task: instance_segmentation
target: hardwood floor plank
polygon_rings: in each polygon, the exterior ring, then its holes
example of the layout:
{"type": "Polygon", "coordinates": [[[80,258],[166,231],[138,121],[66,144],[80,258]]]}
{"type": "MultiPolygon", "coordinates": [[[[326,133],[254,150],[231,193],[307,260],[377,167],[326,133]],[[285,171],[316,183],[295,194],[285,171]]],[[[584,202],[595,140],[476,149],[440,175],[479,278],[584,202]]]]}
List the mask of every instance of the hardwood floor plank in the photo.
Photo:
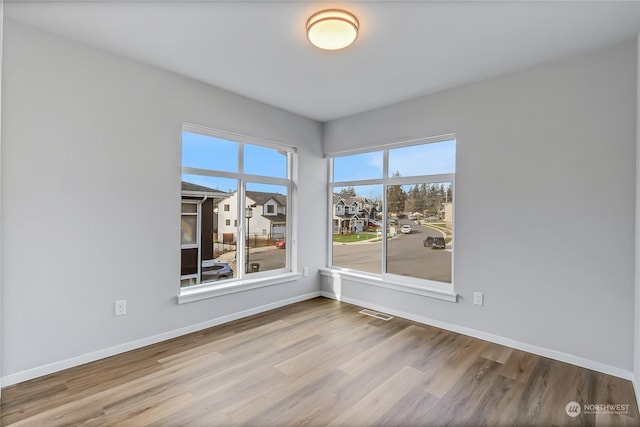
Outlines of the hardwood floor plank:
{"type": "Polygon", "coordinates": [[[482,408],[486,403],[488,394],[500,395],[505,393],[505,387],[502,383],[496,384],[497,374],[500,364],[477,356],[471,365],[466,368],[464,372],[442,397],[439,405],[432,411],[432,416],[444,425],[482,425],[490,415],[492,408],[482,408]],[[479,408],[485,411],[481,419],[475,415],[479,408]],[[446,404],[455,401],[455,405],[446,404]]]}
{"type": "Polygon", "coordinates": [[[276,426],[285,425],[293,425],[316,424],[316,418],[320,412],[332,407],[338,399],[336,395],[332,392],[333,384],[346,375],[342,371],[332,370],[325,375],[320,377],[316,380],[301,387],[291,394],[268,406],[268,408],[245,422],[249,425],[272,425],[276,426]]]}
{"type": "Polygon", "coordinates": [[[447,360],[440,360],[438,364],[430,364],[424,372],[428,374],[428,378],[424,383],[425,390],[436,396],[441,397],[448,393],[449,391],[475,362],[481,353],[485,350],[487,343],[483,341],[475,340],[466,336],[465,339],[459,341],[459,345],[452,348],[447,360]]]}
{"type": "Polygon", "coordinates": [[[514,349],[497,344],[493,343],[487,343],[487,347],[480,355],[480,357],[497,362],[503,364],[509,359],[511,355],[514,351],[514,349]]]}
{"type": "Polygon", "coordinates": [[[537,356],[533,355],[533,354],[514,349],[509,356],[500,369],[500,374],[506,377],[522,383],[524,383],[528,381],[537,361],[537,356]]]}
{"type": "Polygon", "coordinates": [[[345,363],[339,366],[339,369],[352,375],[357,375],[369,369],[380,360],[388,356],[399,352],[399,348],[406,344],[408,340],[415,339],[416,335],[425,335],[419,326],[409,325],[395,334],[385,339],[374,346],[358,354],[351,358],[345,363]]]}
{"type": "Polygon", "coordinates": [[[409,366],[405,366],[398,371],[394,375],[367,394],[353,406],[343,413],[337,416],[328,426],[356,426],[360,425],[365,426],[371,425],[378,421],[389,409],[399,401],[419,383],[422,377],[421,372],[409,366]]]}
{"type": "MultiPolygon", "coordinates": [[[[381,417],[371,425],[376,427],[381,426],[397,426],[399,427],[428,425],[428,420],[434,420],[433,412],[441,403],[439,398],[429,393],[419,386],[416,386],[405,395],[405,397],[397,402],[381,417]]],[[[433,425],[437,424],[432,421],[433,425]]]]}
{"type": "Polygon", "coordinates": [[[640,422],[633,387],[629,381],[400,318],[385,321],[360,314],[358,307],[320,297],[232,322],[2,389],[0,426],[259,426],[372,426],[478,426],[639,426],[640,422]],[[581,404],[630,405],[626,413],[613,413],[600,410],[569,417],[564,407],[572,400],[581,404]]]}

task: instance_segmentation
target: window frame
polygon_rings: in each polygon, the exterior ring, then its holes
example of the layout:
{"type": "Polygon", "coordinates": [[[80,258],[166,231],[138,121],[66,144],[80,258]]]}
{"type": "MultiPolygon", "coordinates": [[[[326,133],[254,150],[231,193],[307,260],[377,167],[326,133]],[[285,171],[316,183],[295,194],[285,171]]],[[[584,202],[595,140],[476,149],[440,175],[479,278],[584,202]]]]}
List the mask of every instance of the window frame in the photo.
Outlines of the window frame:
{"type": "MultiPolygon", "coordinates": [[[[180,135],[181,146],[183,132],[193,133],[234,142],[238,144],[238,171],[234,172],[190,167],[183,167],[181,162],[181,176],[185,174],[235,179],[237,183],[237,213],[245,212],[246,205],[246,183],[270,184],[284,186],[287,190],[287,204],[285,208],[285,214],[287,221],[285,234],[286,242],[286,267],[246,274],[242,268],[236,267],[238,277],[220,282],[208,282],[186,287],[181,287],[179,282],[178,304],[257,288],[285,283],[296,280],[301,276],[297,269],[296,241],[297,237],[297,223],[296,212],[298,167],[297,162],[297,148],[286,144],[187,123],[183,123],[180,135]],[[280,178],[244,173],[244,144],[254,145],[277,150],[287,154],[287,169],[285,178],[280,178]]],[[[236,265],[241,266],[245,265],[246,223],[244,217],[238,216],[236,251],[237,257],[236,265]]]]}
{"type": "MultiPolygon", "coordinates": [[[[328,238],[327,253],[328,267],[321,270],[321,275],[336,278],[347,278],[354,281],[366,284],[435,298],[453,302],[457,302],[457,295],[454,290],[455,286],[454,270],[455,260],[455,248],[451,255],[451,282],[441,282],[433,280],[399,275],[386,272],[387,256],[387,237],[383,238],[380,257],[381,267],[381,273],[376,273],[359,270],[355,270],[333,265],[333,223],[334,211],[333,196],[335,188],[340,187],[371,185],[381,185],[383,201],[382,206],[382,230],[387,230],[388,220],[387,192],[390,185],[413,185],[417,183],[439,183],[450,182],[453,194],[451,202],[452,206],[452,223],[456,224],[455,213],[457,191],[455,186],[456,170],[452,173],[392,177],[389,173],[389,151],[398,148],[455,140],[456,146],[454,156],[456,161],[458,150],[458,140],[455,134],[446,134],[441,136],[423,138],[374,146],[368,148],[328,153],[324,154],[328,160],[328,238]],[[339,157],[381,151],[383,158],[381,177],[356,180],[334,181],[334,158],[339,157]]],[[[451,243],[455,240],[455,231],[451,243]]]]}

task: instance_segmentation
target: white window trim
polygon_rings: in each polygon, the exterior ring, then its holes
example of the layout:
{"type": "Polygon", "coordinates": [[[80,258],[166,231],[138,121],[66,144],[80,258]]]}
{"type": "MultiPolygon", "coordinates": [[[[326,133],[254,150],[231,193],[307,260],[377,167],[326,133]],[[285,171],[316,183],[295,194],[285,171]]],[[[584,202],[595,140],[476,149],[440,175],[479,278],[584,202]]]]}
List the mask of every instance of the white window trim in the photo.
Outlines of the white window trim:
{"type": "Polygon", "coordinates": [[[320,268],[321,276],[328,277],[339,280],[343,279],[378,287],[423,296],[429,297],[451,302],[457,302],[457,298],[458,294],[454,292],[451,285],[439,282],[422,279],[420,279],[420,284],[411,283],[413,280],[403,280],[402,276],[389,275],[389,274],[382,275],[360,271],[349,270],[336,267],[320,268]]]}
{"type": "MultiPolygon", "coordinates": [[[[227,279],[222,284],[219,280],[182,288],[178,282],[179,291],[176,301],[180,304],[263,287],[297,281],[301,275],[297,270],[297,220],[294,214],[294,207],[297,200],[297,185],[298,177],[297,148],[286,144],[185,123],[182,127],[182,132],[195,133],[233,141],[243,144],[251,144],[287,152],[287,178],[279,178],[260,176],[243,173],[243,161],[244,149],[239,149],[239,171],[231,173],[223,171],[217,171],[186,167],[182,167],[182,173],[210,176],[228,177],[238,180],[240,186],[245,186],[247,182],[252,182],[281,185],[287,188],[287,203],[285,210],[287,221],[285,238],[287,242],[287,251],[286,264],[284,268],[248,274],[238,279],[227,279]]],[[[246,241],[245,221],[243,219],[237,227],[237,240],[246,241]]],[[[238,212],[245,212],[246,197],[238,197],[238,212]]],[[[237,264],[244,267],[245,255],[245,250],[238,252],[237,264]]],[[[239,216],[236,220],[244,218],[239,216]]]]}
{"type": "MultiPolygon", "coordinates": [[[[329,159],[328,164],[329,189],[328,200],[332,202],[335,187],[344,187],[360,185],[381,185],[384,189],[386,185],[410,185],[419,182],[435,183],[440,182],[451,182],[453,193],[453,221],[455,225],[455,200],[457,193],[455,189],[455,179],[456,173],[426,175],[403,177],[390,177],[388,171],[388,151],[394,149],[403,147],[448,141],[457,139],[456,134],[447,134],[439,136],[423,138],[371,147],[365,149],[349,150],[324,154],[329,159]],[[366,153],[384,151],[382,178],[351,181],[333,181],[333,165],[332,158],[340,156],[366,153]]],[[[346,279],[369,285],[453,302],[457,302],[457,294],[454,290],[454,269],[455,257],[452,255],[451,266],[452,272],[451,283],[434,281],[427,279],[408,277],[387,273],[378,274],[369,272],[352,270],[331,265],[320,270],[320,275],[337,280],[346,279]]],[[[333,256],[333,223],[329,223],[328,232],[327,258],[331,264],[333,256]]],[[[382,239],[382,253],[387,254],[387,239],[382,239]]],[[[383,225],[387,216],[387,206],[383,206],[383,225]]],[[[330,216],[334,207],[330,205],[330,216]]],[[[385,260],[382,258],[383,270],[385,260]]]]}
{"type": "Polygon", "coordinates": [[[221,282],[219,281],[213,286],[206,284],[199,285],[183,288],[177,298],[178,304],[188,303],[205,299],[217,297],[264,287],[273,286],[293,282],[299,280],[301,274],[297,272],[282,272],[279,274],[272,274],[266,277],[254,278],[254,277],[235,280],[228,280],[221,282]]]}

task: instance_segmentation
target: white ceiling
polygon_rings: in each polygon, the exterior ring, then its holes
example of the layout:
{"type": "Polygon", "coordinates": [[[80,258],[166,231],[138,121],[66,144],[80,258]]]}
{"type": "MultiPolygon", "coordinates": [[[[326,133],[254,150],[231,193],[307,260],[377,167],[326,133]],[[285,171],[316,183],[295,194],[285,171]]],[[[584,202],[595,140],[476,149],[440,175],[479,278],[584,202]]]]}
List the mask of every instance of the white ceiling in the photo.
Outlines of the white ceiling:
{"type": "Polygon", "coordinates": [[[640,5],[639,1],[370,1],[348,2],[284,1],[93,1],[53,1],[5,0],[5,17],[25,23],[249,97],[319,121],[327,121],[493,76],[525,68],[560,57],[586,51],[636,37],[639,31],[640,5]],[[305,39],[305,21],[314,11],[329,7],[342,7],[356,14],[361,24],[361,34],[354,45],[342,51],[328,52],[313,48],[305,39]]]}

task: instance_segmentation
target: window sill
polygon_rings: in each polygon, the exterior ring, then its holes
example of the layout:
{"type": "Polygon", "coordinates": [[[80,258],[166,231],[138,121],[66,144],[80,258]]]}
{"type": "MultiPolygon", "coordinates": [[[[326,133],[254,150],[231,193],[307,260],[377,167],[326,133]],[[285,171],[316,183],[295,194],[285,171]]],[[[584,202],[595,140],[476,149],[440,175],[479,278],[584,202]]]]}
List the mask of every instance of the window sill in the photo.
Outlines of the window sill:
{"type": "Polygon", "coordinates": [[[384,277],[380,275],[345,270],[333,268],[324,268],[319,270],[322,276],[340,279],[346,279],[365,284],[422,296],[453,302],[457,302],[457,295],[452,289],[452,285],[446,285],[433,282],[418,285],[414,283],[410,283],[394,278],[384,277]]]}
{"type": "Polygon", "coordinates": [[[220,282],[216,282],[213,284],[193,289],[182,289],[177,298],[178,304],[188,303],[201,300],[250,290],[259,288],[287,283],[296,281],[301,277],[301,273],[284,273],[265,277],[236,280],[232,280],[220,282]]]}

